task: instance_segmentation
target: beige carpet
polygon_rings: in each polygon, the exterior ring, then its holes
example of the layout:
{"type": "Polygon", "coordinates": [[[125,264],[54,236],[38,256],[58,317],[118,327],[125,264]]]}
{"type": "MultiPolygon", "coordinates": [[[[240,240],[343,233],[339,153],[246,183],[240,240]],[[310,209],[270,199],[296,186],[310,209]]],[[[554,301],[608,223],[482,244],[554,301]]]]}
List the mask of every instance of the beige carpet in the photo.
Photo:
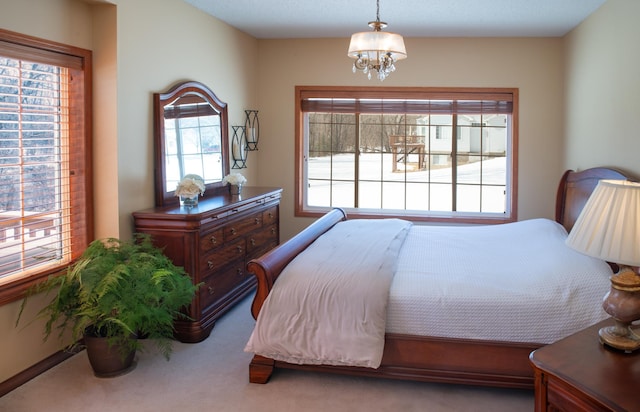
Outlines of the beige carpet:
{"type": "Polygon", "coordinates": [[[49,411],[90,411],[94,412],[111,411],[180,411],[279,411],[475,411],[533,411],[533,391],[498,389],[352,377],[297,371],[277,371],[267,385],[249,384],[248,379],[248,365],[252,355],[242,352],[254,323],[249,311],[251,299],[247,299],[218,321],[210,337],[203,342],[196,344],[175,343],[172,357],[168,362],[152,350],[137,355],[137,367],[127,375],[109,379],[101,379],[94,377],[84,351],[1,398],[0,411],[22,412],[49,411]]]}

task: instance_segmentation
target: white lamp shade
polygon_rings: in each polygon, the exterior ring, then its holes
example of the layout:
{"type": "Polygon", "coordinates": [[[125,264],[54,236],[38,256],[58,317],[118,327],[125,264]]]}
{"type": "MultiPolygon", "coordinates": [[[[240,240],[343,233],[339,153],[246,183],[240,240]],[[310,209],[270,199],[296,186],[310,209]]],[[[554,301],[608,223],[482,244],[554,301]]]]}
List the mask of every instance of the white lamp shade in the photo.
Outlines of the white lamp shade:
{"type": "Polygon", "coordinates": [[[640,266],[640,183],[618,180],[601,180],[587,202],[566,240],[566,244],[580,252],[613,263],[634,266],[640,266]]]}
{"type": "Polygon", "coordinates": [[[348,51],[348,56],[352,58],[358,58],[358,54],[367,54],[370,59],[377,59],[378,55],[372,56],[371,53],[377,54],[378,52],[382,54],[390,53],[395,61],[407,58],[406,50],[402,36],[396,33],[376,31],[354,33],[351,37],[351,40],[348,51]]]}

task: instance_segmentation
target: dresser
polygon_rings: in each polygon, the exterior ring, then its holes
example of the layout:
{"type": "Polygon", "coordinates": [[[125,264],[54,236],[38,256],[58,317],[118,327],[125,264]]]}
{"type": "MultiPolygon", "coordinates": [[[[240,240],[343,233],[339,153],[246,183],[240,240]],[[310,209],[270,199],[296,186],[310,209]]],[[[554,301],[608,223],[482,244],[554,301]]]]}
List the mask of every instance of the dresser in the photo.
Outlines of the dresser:
{"type": "Polygon", "coordinates": [[[640,352],[626,353],[606,347],[599,343],[598,331],[601,327],[612,325],[613,321],[609,319],[552,344],[541,348],[531,353],[530,358],[535,378],[535,412],[582,411],[640,411],[640,352]]]}
{"type": "Polygon", "coordinates": [[[196,208],[189,209],[177,206],[151,208],[133,213],[135,232],[149,234],[156,246],[163,248],[164,252],[176,265],[184,267],[195,283],[201,285],[192,303],[185,311],[189,319],[178,319],[175,323],[175,336],[179,341],[192,343],[199,342],[208,337],[217,319],[255,288],[256,280],[245,268],[248,261],[265,253],[279,244],[279,206],[282,188],[243,187],[241,195],[231,196],[227,190],[222,190],[214,196],[201,200],[196,208]]]}

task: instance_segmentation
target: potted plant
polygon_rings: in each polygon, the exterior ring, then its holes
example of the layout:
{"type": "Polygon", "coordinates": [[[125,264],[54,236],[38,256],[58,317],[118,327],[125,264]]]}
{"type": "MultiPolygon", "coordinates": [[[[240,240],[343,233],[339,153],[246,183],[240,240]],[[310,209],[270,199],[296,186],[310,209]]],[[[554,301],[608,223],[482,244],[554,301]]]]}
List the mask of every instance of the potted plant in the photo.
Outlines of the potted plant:
{"type": "MultiPolygon", "coordinates": [[[[191,302],[197,288],[182,267],[175,266],[161,250],[153,245],[149,236],[139,234],[131,242],[111,238],[93,241],[78,260],[72,264],[64,275],[50,278],[32,289],[29,294],[55,291],[55,295],[36,317],[46,319],[44,341],[57,329],[60,340],[68,330],[75,345],[83,339],[95,375],[101,377],[116,376],[132,368],[135,351],[142,348],[138,335],[153,340],[168,361],[172,349],[173,323],[175,318],[185,316],[180,310],[191,302]],[[100,360],[93,359],[95,355],[107,357],[100,360]],[[93,344],[101,345],[101,349],[93,348],[93,344]]],[[[18,321],[27,299],[22,304],[18,321]]]]}

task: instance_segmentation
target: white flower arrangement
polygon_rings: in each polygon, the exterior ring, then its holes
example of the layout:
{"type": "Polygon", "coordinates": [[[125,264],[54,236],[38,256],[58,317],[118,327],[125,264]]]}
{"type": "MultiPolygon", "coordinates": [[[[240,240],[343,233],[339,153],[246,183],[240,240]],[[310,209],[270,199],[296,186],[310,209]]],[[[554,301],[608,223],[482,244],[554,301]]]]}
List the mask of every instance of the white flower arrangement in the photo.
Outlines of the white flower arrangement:
{"type": "Polygon", "coordinates": [[[193,174],[189,174],[184,176],[177,186],[175,192],[175,196],[180,196],[188,198],[193,198],[203,194],[205,191],[205,187],[204,180],[200,176],[193,174]]]}
{"type": "Polygon", "coordinates": [[[233,173],[224,177],[222,181],[223,185],[228,185],[226,184],[240,186],[246,183],[246,179],[242,174],[238,173],[233,173]]]}

